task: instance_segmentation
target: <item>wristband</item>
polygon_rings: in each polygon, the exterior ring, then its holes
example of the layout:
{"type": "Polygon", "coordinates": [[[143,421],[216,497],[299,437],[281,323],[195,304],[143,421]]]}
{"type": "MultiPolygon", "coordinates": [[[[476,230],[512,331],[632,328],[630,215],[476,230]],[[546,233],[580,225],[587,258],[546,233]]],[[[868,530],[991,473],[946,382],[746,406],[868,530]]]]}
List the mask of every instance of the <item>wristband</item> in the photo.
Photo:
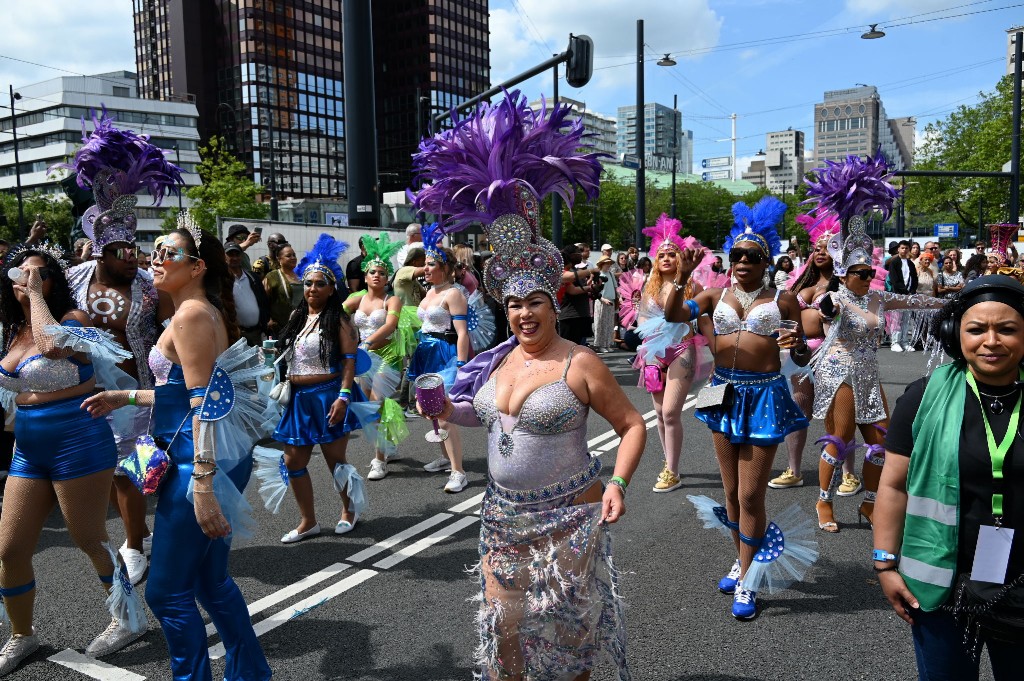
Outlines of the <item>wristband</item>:
{"type": "Polygon", "coordinates": [[[136,406],[136,398],[137,390],[129,390],[128,395],[127,402],[129,406],[136,406]]]}
{"type": "Polygon", "coordinates": [[[873,568],[876,573],[881,573],[891,571],[897,571],[899,566],[893,565],[882,568],[876,566],[873,568]]]}
{"type": "Polygon", "coordinates": [[[460,368],[466,365],[467,363],[466,361],[458,360],[457,359],[456,366],[460,368]]]}
{"type": "Polygon", "coordinates": [[[625,479],[620,476],[613,476],[609,482],[613,484],[617,484],[623,488],[624,491],[627,488],[629,483],[625,479]]]}
{"type": "Polygon", "coordinates": [[[874,549],[872,553],[872,558],[874,561],[883,562],[895,561],[899,558],[898,554],[893,554],[882,549],[874,549]]]}
{"type": "Polygon", "coordinates": [[[350,395],[345,393],[339,392],[337,399],[341,400],[348,404],[351,402],[351,397],[350,395]]]}
{"type": "Polygon", "coordinates": [[[688,309],[690,316],[690,320],[696,320],[699,316],[699,306],[693,299],[688,299],[684,303],[688,309]]]}

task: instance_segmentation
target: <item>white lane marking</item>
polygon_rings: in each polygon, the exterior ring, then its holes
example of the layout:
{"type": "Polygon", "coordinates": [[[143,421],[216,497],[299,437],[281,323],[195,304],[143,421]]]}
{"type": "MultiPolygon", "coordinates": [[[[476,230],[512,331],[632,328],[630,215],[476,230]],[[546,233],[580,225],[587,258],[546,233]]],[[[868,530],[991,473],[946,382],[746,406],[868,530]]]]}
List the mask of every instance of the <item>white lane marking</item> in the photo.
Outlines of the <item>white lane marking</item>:
{"type": "Polygon", "coordinates": [[[380,553],[428,529],[453,517],[447,513],[439,513],[413,526],[352,555],[345,560],[354,563],[359,563],[380,553]]]}
{"type": "MultiPolygon", "coordinates": [[[[616,436],[615,430],[609,430],[588,441],[587,445],[588,449],[593,448],[598,444],[608,439],[616,436]]],[[[642,415],[642,417],[645,421],[656,416],[656,410],[652,410],[642,415]]]]}
{"type": "Polygon", "coordinates": [[[481,493],[473,497],[450,508],[449,511],[456,513],[464,512],[472,508],[478,504],[481,503],[485,493],[481,493]]]}
{"type": "Polygon", "coordinates": [[[465,516],[453,523],[424,538],[419,540],[383,559],[374,564],[374,568],[385,569],[393,567],[402,561],[439,542],[451,536],[462,529],[478,522],[479,518],[475,516],[465,516]]]}
{"type": "MultiPolygon", "coordinates": [[[[369,569],[360,569],[359,571],[332,585],[322,590],[317,592],[287,608],[283,609],[254,625],[254,630],[257,636],[261,636],[309,610],[318,606],[366,581],[379,573],[369,569]]],[[[210,659],[219,659],[225,656],[225,648],[222,642],[208,648],[210,659]]]]}
{"type": "Polygon", "coordinates": [[[98,681],[145,681],[146,677],[134,673],[97,660],[71,649],[67,649],[48,658],[48,661],[62,665],[98,681]]]}
{"type": "MultiPolygon", "coordinates": [[[[305,590],[334,577],[352,566],[344,563],[336,563],[325,568],[247,605],[250,617],[292,597],[305,590]]],[[[216,626],[212,622],[206,626],[207,637],[216,634],[216,626]]]]}
{"type": "MultiPolygon", "coordinates": [[[[615,437],[616,438],[596,449],[598,453],[607,452],[619,446],[621,442],[621,438],[615,437]]],[[[681,411],[685,411],[693,407],[696,401],[694,396],[684,404],[681,411]]],[[[657,423],[657,418],[645,423],[647,430],[656,427],[657,423]]],[[[611,436],[615,434],[615,431],[610,431],[597,439],[605,439],[605,436],[611,436]]],[[[657,413],[653,411],[643,415],[646,420],[657,413]]]]}

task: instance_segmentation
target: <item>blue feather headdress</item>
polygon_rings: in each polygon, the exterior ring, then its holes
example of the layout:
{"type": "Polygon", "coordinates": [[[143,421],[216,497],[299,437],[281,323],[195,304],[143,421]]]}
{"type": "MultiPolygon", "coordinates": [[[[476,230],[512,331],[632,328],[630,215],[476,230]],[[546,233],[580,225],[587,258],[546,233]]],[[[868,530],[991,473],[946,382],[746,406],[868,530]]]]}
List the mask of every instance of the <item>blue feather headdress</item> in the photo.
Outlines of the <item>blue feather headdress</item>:
{"type": "Polygon", "coordinates": [[[96,258],[101,255],[103,247],[110,243],[134,243],[137,220],[134,210],[137,202],[136,192],[145,188],[158,206],[167,193],[179,193],[183,181],[180,168],[168,161],[163,150],[149,142],[149,136],[116,127],[104,107],[99,115],[92,111],[93,133],[86,133],[86,120],[82,120],[83,142],[70,164],[55,164],[51,169],[62,168],[76,172],[79,186],[92,189],[95,202],[82,217],[83,232],[94,242],[96,258]]]}
{"type": "Polygon", "coordinates": [[[539,206],[545,195],[559,194],[571,209],[579,191],[592,200],[599,194],[600,158],[607,155],[593,152],[581,119],[570,120],[571,106],[558,104],[548,107],[545,101],[540,111],[531,110],[519,91],[513,91],[497,104],[481,104],[471,116],[459,121],[453,113],[453,127],[423,141],[413,158],[415,191],[408,192],[417,210],[436,214],[445,233],[452,233],[482,222],[494,253],[484,270],[484,285],[495,299],[520,298],[539,290],[549,295],[557,308],[557,296],[563,264],[557,248],[540,235],[539,206]]]}
{"type": "Polygon", "coordinates": [[[742,242],[753,242],[765,253],[766,257],[772,258],[781,252],[781,242],[776,229],[787,208],[786,204],[774,196],[763,196],[752,208],[740,201],[731,206],[735,222],[722,248],[727,253],[735,246],[742,242]]]}
{"type": "Polygon", "coordinates": [[[344,280],[344,274],[338,260],[348,247],[347,243],[337,240],[328,234],[324,233],[318,239],[311,249],[304,255],[295,269],[301,280],[307,273],[320,272],[333,284],[340,280],[344,280]]]}
{"type": "Polygon", "coordinates": [[[447,262],[447,258],[445,254],[441,249],[443,239],[445,235],[438,222],[422,225],[421,231],[423,247],[427,259],[443,262],[447,262]]]}

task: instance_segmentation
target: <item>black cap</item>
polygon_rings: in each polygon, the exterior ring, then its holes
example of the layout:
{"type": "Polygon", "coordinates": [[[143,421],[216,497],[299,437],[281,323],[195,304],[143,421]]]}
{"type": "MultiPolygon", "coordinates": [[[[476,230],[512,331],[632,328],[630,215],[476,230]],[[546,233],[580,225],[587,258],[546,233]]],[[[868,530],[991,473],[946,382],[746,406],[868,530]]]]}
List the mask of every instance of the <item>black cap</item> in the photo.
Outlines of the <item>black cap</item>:
{"type": "Polygon", "coordinates": [[[243,249],[237,244],[232,242],[227,244],[226,244],[224,249],[225,253],[229,253],[234,252],[242,253],[243,249]]]}
{"type": "Polygon", "coordinates": [[[226,237],[230,239],[238,234],[243,232],[247,235],[251,232],[245,225],[236,223],[230,226],[226,237]]]}

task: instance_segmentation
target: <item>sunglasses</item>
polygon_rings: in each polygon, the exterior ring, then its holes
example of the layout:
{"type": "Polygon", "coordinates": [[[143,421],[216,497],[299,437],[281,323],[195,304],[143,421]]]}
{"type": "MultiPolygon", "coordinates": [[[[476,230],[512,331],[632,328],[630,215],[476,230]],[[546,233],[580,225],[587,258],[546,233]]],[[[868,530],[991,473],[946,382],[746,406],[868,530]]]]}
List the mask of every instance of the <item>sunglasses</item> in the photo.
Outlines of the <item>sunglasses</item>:
{"type": "Polygon", "coordinates": [[[304,280],[303,284],[305,288],[325,288],[331,283],[323,279],[317,280],[304,280]]]}
{"type": "Polygon", "coordinates": [[[128,260],[137,257],[139,254],[139,249],[136,247],[120,247],[122,248],[109,249],[103,250],[103,255],[110,255],[119,260],[128,260]]]}
{"type": "Polygon", "coordinates": [[[733,248],[729,253],[729,263],[738,263],[745,257],[750,264],[759,264],[765,261],[764,252],[759,249],[749,249],[733,248]]]}
{"type": "Polygon", "coordinates": [[[180,247],[173,248],[168,246],[163,246],[152,251],[150,255],[150,259],[153,264],[161,263],[168,259],[173,262],[182,262],[186,259],[190,258],[196,260],[200,260],[198,256],[193,256],[187,253],[180,247]]]}
{"type": "Polygon", "coordinates": [[[873,278],[875,274],[875,270],[872,267],[868,269],[860,270],[849,272],[848,273],[849,276],[857,277],[863,281],[868,281],[873,278]]]}

